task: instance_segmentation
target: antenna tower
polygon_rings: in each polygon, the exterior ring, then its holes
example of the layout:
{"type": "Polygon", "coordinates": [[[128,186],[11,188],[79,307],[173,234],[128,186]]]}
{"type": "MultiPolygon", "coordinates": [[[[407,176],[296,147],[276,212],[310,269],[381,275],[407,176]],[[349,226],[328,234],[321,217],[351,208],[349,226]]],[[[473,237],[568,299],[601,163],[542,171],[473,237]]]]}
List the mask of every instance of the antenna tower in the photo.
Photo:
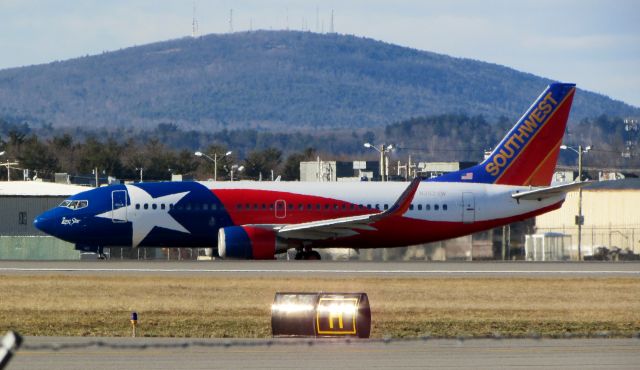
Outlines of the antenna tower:
{"type": "Polygon", "coordinates": [[[332,8],[331,15],[330,32],[330,33],[334,33],[334,11],[332,8]]]}
{"type": "Polygon", "coordinates": [[[194,1],[193,5],[193,9],[192,28],[192,36],[194,39],[197,35],[198,31],[198,23],[196,17],[196,4],[194,1]]]}

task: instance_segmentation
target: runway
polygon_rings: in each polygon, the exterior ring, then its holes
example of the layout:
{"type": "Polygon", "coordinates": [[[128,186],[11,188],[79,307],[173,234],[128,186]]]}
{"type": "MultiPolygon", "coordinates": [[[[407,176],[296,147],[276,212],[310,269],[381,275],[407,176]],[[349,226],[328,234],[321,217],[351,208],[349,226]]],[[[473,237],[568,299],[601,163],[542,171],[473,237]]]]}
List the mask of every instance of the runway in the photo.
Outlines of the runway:
{"type": "Polygon", "coordinates": [[[124,261],[117,260],[101,261],[8,261],[0,261],[0,275],[13,274],[59,274],[90,275],[103,274],[132,275],[154,274],[199,275],[231,275],[252,276],[275,275],[300,276],[320,275],[325,276],[384,276],[388,277],[471,276],[524,276],[539,277],[543,276],[588,277],[640,277],[640,263],[636,262],[450,262],[360,262],[346,261],[342,262],[324,261],[231,261],[227,260],[201,261],[124,261]]]}
{"type": "Polygon", "coordinates": [[[94,370],[113,369],[227,369],[231,368],[314,369],[343,368],[354,369],[413,369],[436,368],[458,369],[475,368],[479,369],[546,368],[585,369],[636,369],[640,361],[640,339],[522,339],[424,340],[388,342],[361,340],[348,342],[340,341],[336,342],[315,340],[224,340],[220,339],[196,340],[160,338],[89,338],[67,337],[26,337],[22,348],[10,364],[9,370],[30,369],[85,369],[89,367],[94,370]]]}

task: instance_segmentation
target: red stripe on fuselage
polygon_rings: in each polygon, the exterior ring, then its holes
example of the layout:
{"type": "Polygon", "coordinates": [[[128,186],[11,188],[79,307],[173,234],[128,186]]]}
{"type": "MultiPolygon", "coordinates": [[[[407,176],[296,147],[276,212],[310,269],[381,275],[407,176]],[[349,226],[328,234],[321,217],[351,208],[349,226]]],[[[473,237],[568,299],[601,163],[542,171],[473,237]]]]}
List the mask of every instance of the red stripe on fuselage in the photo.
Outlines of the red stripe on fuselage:
{"type": "Polygon", "coordinates": [[[216,189],[211,191],[219,198],[235,225],[260,224],[292,224],[366,214],[379,213],[376,209],[361,208],[357,204],[329,198],[276,191],[244,189],[216,189]],[[284,209],[278,209],[282,205],[284,209]]]}

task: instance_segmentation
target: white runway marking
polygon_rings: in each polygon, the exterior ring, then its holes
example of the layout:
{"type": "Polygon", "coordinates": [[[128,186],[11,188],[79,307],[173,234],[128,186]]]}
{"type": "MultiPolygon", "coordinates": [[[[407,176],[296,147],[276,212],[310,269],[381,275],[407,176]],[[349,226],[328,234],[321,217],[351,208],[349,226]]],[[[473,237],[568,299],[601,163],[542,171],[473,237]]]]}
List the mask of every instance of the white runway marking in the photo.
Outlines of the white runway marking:
{"type": "Polygon", "coordinates": [[[4,271],[11,272],[125,272],[148,273],[160,272],[195,273],[276,273],[293,274],[308,273],[345,274],[383,274],[428,275],[438,274],[487,275],[494,275],[525,274],[529,275],[538,274],[595,275],[619,274],[630,275],[640,275],[640,271],[622,271],[612,270],[590,271],[554,270],[441,270],[361,270],[327,269],[169,269],[147,268],[0,268],[0,272],[4,271]]]}

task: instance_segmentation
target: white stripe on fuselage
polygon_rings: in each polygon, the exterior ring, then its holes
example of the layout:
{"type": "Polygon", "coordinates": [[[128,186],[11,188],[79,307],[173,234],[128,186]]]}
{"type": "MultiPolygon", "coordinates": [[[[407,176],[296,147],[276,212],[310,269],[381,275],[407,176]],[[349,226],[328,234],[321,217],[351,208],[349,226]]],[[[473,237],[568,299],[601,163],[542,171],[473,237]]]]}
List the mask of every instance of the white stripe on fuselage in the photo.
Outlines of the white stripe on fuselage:
{"type": "MultiPolygon", "coordinates": [[[[474,221],[485,221],[515,216],[531,212],[555,204],[564,199],[564,194],[538,201],[516,201],[511,196],[514,192],[531,190],[531,187],[470,183],[421,182],[412,202],[413,210],[408,210],[404,217],[433,221],[461,222],[463,211],[463,193],[473,193],[475,208],[474,221]],[[418,204],[422,205],[422,210],[418,210],[418,204]],[[430,210],[426,210],[426,204],[430,205],[430,210]],[[442,209],[446,203],[447,211],[442,209]],[[439,210],[434,209],[437,203],[439,210]]],[[[273,191],[328,198],[351,203],[375,206],[379,205],[381,210],[386,203],[389,207],[394,203],[410,183],[407,182],[267,182],[240,181],[236,182],[200,182],[211,190],[222,189],[239,189],[273,191]]]]}

